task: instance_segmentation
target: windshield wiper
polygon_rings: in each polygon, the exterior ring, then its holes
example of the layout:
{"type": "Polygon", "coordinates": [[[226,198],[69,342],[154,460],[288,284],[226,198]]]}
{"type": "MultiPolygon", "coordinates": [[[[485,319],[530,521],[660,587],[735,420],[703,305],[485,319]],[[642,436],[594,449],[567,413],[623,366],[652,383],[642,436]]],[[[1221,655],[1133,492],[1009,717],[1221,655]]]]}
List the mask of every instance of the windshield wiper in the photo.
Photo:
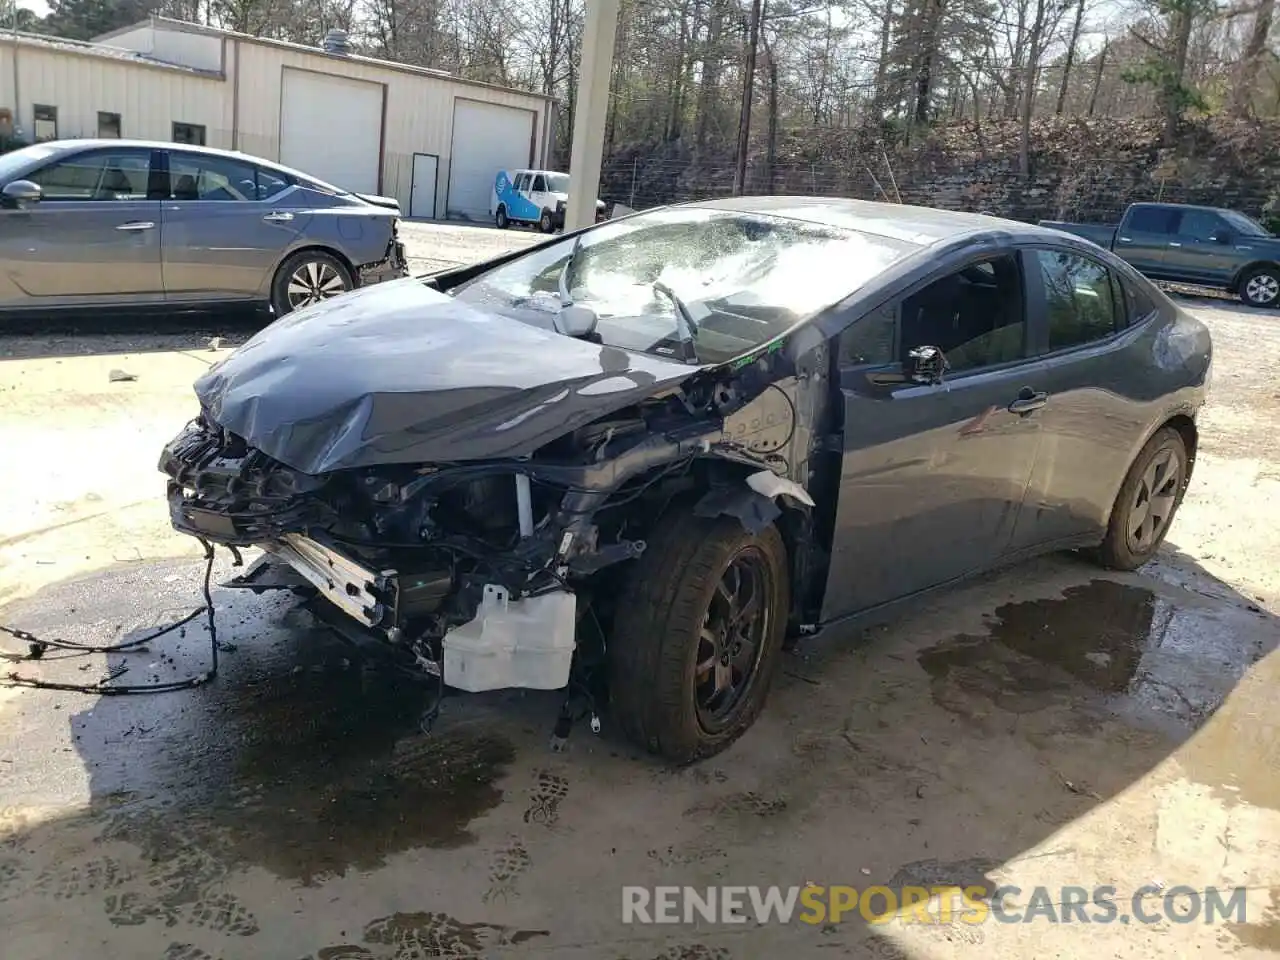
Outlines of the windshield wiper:
{"type": "Polygon", "coordinates": [[[697,325],[683,300],[668,286],[657,280],[653,285],[654,291],[662,294],[671,300],[677,315],[677,336],[682,345],[685,361],[699,362],[696,351],[695,336],[697,329],[697,325]]]}
{"type": "Polygon", "coordinates": [[[569,292],[569,274],[576,262],[581,248],[583,234],[579,233],[576,238],[570,254],[559,276],[558,285],[562,308],[569,305],[573,302],[569,292]]]}

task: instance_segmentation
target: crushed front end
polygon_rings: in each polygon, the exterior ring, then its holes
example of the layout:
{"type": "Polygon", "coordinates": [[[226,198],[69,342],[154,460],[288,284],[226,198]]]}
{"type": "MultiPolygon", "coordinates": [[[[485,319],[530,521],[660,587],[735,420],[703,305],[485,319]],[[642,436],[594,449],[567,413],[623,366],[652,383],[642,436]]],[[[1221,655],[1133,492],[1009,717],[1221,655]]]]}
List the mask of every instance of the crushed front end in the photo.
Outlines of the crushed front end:
{"type": "Polygon", "coordinates": [[[353,623],[413,656],[417,664],[457,688],[474,691],[512,687],[558,689],[567,685],[579,621],[585,612],[579,592],[599,572],[644,551],[641,517],[656,508],[652,496],[671,497],[675,480],[692,472],[694,459],[719,431],[685,417],[683,435],[651,431],[643,416],[609,418],[574,432],[539,458],[339,470],[319,476],[302,473],[271,458],[201,414],[164,448],[159,467],[167,476],[171,522],[177,530],[209,542],[265,551],[236,584],[258,589],[287,586],[312,589],[353,623]]]}

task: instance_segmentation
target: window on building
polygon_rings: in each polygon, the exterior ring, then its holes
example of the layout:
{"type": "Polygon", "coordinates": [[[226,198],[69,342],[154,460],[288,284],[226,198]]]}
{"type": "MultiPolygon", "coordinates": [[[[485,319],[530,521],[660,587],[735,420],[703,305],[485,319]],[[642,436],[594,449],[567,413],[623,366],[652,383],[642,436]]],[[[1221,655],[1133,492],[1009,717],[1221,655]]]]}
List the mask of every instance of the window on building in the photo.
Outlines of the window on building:
{"type": "Polygon", "coordinates": [[[1049,350],[1055,350],[1087,343],[1107,337],[1116,331],[1118,311],[1114,299],[1114,289],[1109,272],[1104,266],[1086,257],[1063,251],[1039,250],[1036,254],[1045,290],[1049,322],[1049,350]]]}
{"type": "Polygon", "coordinates": [[[99,111],[97,115],[97,138],[120,138],[122,126],[121,121],[121,114],[99,111]]]}
{"type": "Polygon", "coordinates": [[[206,126],[181,122],[173,122],[172,127],[172,142],[202,146],[206,145],[206,126]]]}
{"type": "Polygon", "coordinates": [[[258,199],[258,172],[255,166],[229,158],[172,152],[170,156],[171,199],[190,201],[242,201],[258,199]]]}
{"type": "Polygon", "coordinates": [[[944,352],[952,372],[957,373],[1021,359],[1025,354],[1025,311],[1021,273],[1017,258],[1012,255],[1004,255],[973,263],[929,285],[903,300],[899,359],[905,361],[908,351],[921,346],[937,346],[944,352]]]}
{"type": "Polygon", "coordinates": [[[47,105],[35,104],[33,108],[33,136],[36,141],[54,140],[58,138],[57,115],[57,107],[47,105]]]}
{"type": "Polygon", "coordinates": [[[111,150],[80,154],[50,164],[27,177],[41,187],[43,201],[116,201],[145,200],[148,196],[150,152],[145,150],[111,150]]]}

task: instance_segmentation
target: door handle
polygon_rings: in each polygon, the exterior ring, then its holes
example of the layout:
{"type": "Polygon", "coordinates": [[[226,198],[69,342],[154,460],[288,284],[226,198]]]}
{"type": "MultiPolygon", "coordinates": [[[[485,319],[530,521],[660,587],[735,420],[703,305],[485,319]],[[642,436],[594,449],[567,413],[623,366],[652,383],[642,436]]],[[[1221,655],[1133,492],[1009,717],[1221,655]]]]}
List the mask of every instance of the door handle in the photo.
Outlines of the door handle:
{"type": "Polygon", "coordinates": [[[267,222],[288,222],[294,220],[294,214],[290,212],[280,212],[278,211],[267,214],[262,219],[267,222]]]}
{"type": "Polygon", "coordinates": [[[1046,405],[1048,398],[1048,393],[1033,391],[1029,388],[1023,388],[1018,397],[1007,406],[1010,412],[1024,416],[1033,412],[1046,405]]]}
{"type": "Polygon", "coordinates": [[[1172,242],[1167,243],[1169,247],[1173,247],[1175,248],[1183,246],[1180,242],[1172,242]]]}
{"type": "Polygon", "coordinates": [[[118,225],[115,229],[119,231],[133,232],[154,229],[156,223],[148,221],[132,221],[118,225]]]}
{"type": "Polygon", "coordinates": [[[1128,237],[1117,237],[1117,241],[1121,243],[1133,243],[1132,239],[1128,237]]]}

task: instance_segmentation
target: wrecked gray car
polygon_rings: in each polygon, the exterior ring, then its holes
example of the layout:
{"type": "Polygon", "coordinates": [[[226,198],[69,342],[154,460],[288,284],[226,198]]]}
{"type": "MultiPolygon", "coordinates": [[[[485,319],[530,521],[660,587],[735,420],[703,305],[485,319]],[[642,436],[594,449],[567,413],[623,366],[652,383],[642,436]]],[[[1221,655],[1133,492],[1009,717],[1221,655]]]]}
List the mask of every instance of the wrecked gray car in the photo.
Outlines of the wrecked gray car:
{"type": "Polygon", "coordinates": [[[1105,565],[1130,570],[1154,555],[1191,477],[1211,355],[1207,330],[1115,256],[1059,233],[980,216],[842,200],[748,198],[663,208],[593,227],[478,265],[379,286],[284,316],[208,371],[195,385],[202,412],[163,451],[174,527],[206,541],[266,551],[240,583],[307,585],[340,621],[379,638],[455,689],[566,688],[608,698],[610,714],[634,741],[679,763],[716,753],[737,738],[759,714],[786,640],[881,611],[935,587],[1047,550],[1090,546],[1105,565]]]}

